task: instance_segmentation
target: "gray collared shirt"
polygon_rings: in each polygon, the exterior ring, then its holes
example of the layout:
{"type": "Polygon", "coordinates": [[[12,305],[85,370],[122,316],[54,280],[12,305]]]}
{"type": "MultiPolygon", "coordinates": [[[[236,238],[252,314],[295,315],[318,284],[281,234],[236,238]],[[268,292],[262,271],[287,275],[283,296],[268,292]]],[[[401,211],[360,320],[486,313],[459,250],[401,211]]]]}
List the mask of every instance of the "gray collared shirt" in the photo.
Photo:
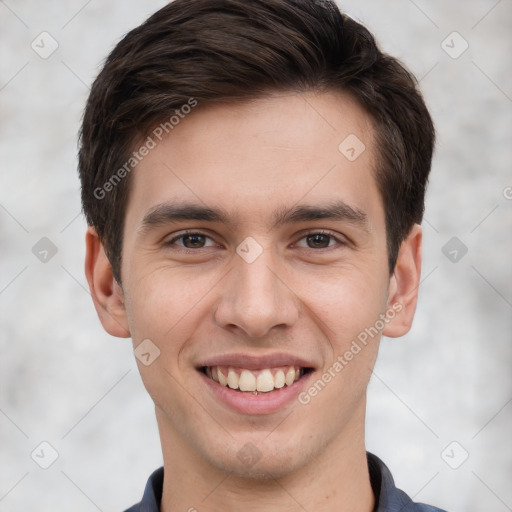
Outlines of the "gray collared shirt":
{"type": "MultiPolygon", "coordinates": [[[[395,486],[392,476],[389,470],[379,458],[369,452],[367,455],[371,484],[376,500],[374,512],[445,512],[440,509],[432,506],[419,503],[415,503],[402,491],[395,486]]],[[[159,512],[163,486],[164,468],[159,468],[150,476],[145,489],[142,501],[124,512],[159,512]]]]}

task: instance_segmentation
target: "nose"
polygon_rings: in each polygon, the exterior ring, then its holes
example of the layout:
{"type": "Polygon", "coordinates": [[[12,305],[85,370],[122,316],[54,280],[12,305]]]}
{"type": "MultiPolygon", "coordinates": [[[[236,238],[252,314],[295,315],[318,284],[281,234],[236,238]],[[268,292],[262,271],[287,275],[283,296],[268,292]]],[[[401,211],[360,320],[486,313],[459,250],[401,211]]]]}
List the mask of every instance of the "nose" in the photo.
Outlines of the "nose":
{"type": "Polygon", "coordinates": [[[241,329],[246,335],[252,338],[261,338],[267,335],[275,328],[283,328],[292,326],[297,320],[299,316],[299,302],[297,297],[286,283],[286,277],[282,268],[277,265],[272,256],[270,249],[266,249],[256,260],[249,263],[237,255],[234,256],[233,268],[227,275],[214,311],[215,321],[220,327],[231,330],[241,329]]]}

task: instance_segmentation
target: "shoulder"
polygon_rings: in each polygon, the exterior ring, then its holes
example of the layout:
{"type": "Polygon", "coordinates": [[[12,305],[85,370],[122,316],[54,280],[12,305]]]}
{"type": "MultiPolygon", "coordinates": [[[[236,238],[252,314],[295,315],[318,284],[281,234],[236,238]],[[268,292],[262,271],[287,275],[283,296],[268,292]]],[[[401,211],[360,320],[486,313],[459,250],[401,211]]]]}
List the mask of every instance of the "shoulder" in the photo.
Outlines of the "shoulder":
{"type": "Polygon", "coordinates": [[[164,470],[162,467],[153,472],[153,473],[149,478],[146,485],[142,499],[138,504],[134,505],[124,512],[159,512],[162,494],[164,470]]]}
{"type": "Polygon", "coordinates": [[[391,473],[385,464],[377,457],[371,453],[367,453],[368,464],[370,475],[370,479],[376,500],[376,512],[446,512],[433,506],[421,503],[416,503],[404,492],[396,487],[391,473]]]}

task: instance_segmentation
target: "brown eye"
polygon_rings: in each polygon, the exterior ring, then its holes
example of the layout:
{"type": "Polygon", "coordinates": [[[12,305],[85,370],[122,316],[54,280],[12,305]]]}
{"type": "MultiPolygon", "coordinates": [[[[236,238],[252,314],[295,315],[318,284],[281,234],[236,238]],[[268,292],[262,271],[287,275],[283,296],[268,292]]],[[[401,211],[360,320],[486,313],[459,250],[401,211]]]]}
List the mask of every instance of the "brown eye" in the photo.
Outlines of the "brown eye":
{"type": "Polygon", "coordinates": [[[188,249],[200,249],[215,246],[215,243],[210,237],[199,232],[185,232],[169,241],[166,245],[171,246],[176,246],[188,249]]]}
{"type": "Polygon", "coordinates": [[[331,236],[319,233],[307,235],[306,239],[308,247],[317,249],[320,248],[325,248],[329,246],[331,240],[331,236]]]}
{"type": "Polygon", "coordinates": [[[189,234],[191,235],[186,235],[181,237],[181,238],[183,242],[183,246],[187,248],[201,248],[205,246],[206,238],[204,235],[198,234],[189,234]]]}
{"type": "Polygon", "coordinates": [[[307,249],[316,249],[320,250],[322,249],[333,248],[337,246],[341,248],[346,245],[343,238],[329,232],[318,231],[305,234],[294,246],[307,249]]]}

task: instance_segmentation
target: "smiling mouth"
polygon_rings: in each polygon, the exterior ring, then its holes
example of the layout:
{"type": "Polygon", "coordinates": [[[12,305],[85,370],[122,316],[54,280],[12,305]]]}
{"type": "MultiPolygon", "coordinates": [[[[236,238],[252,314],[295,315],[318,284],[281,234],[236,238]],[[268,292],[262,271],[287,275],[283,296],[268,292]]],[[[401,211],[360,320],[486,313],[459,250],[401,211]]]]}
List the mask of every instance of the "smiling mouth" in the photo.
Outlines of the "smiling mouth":
{"type": "Polygon", "coordinates": [[[198,369],[208,377],[221,385],[242,393],[257,395],[272,392],[292,385],[299,380],[305,375],[314,369],[311,368],[289,365],[272,368],[267,368],[259,370],[250,370],[242,368],[237,368],[229,366],[204,366],[198,369]]]}

